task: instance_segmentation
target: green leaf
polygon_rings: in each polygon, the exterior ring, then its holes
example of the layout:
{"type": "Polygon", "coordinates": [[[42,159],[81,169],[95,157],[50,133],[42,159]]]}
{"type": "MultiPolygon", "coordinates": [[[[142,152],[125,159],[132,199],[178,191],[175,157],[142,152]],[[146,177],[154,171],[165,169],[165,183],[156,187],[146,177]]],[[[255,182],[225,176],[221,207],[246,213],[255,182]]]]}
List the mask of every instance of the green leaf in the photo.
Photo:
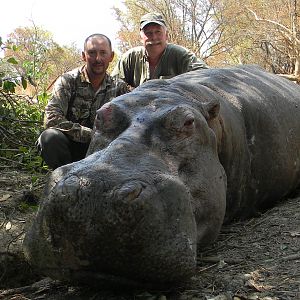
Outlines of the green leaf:
{"type": "Polygon", "coordinates": [[[21,80],[22,86],[24,90],[27,88],[27,80],[22,76],[21,80]]]}
{"type": "Polygon", "coordinates": [[[18,64],[17,60],[13,57],[10,58],[6,61],[10,63],[13,64],[18,64]]]}
{"type": "Polygon", "coordinates": [[[31,179],[32,184],[36,183],[38,181],[39,177],[35,175],[36,176],[32,176],[31,179]]]}
{"type": "Polygon", "coordinates": [[[19,149],[20,152],[24,153],[28,151],[28,149],[26,147],[22,146],[20,146],[19,149]]]}
{"type": "Polygon", "coordinates": [[[8,81],[4,81],[3,83],[3,87],[4,91],[9,92],[15,93],[15,89],[16,85],[14,82],[8,81]]]}

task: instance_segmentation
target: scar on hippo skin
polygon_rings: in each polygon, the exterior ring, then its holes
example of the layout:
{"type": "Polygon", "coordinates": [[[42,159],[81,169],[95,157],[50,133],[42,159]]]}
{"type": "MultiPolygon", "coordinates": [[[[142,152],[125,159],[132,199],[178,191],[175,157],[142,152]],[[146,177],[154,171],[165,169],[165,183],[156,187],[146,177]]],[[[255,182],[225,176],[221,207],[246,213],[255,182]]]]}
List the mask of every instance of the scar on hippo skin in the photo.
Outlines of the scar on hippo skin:
{"type": "Polygon", "coordinates": [[[86,156],[88,156],[95,152],[105,148],[129,125],[129,121],[126,115],[116,106],[111,103],[106,103],[98,110],[97,110],[93,129],[92,138],[86,156]]]}
{"type": "Polygon", "coordinates": [[[98,110],[93,135],[87,157],[80,161],[58,168],[51,174],[44,197],[36,217],[24,240],[24,253],[30,264],[46,276],[77,284],[99,285],[104,283],[134,287],[166,287],[182,285],[190,280],[196,270],[197,254],[205,245],[215,241],[224,223],[253,216],[257,212],[266,209],[296,190],[300,183],[300,86],[256,66],[240,66],[227,68],[199,70],[180,75],[168,80],[150,80],[129,93],[116,98],[98,110]]]}
{"type": "Polygon", "coordinates": [[[117,131],[116,130],[116,128],[119,132],[122,130],[127,126],[128,122],[125,114],[116,106],[111,103],[106,103],[98,110],[97,111],[94,126],[95,130],[106,132],[108,133],[117,131]]]}
{"type": "Polygon", "coordinates": [[[112,119],[112,115],[113,109],[111,104],[109,103],[105,104],[97,111],[97,119],[101,119],[99,117],[100,112],[102,117],[103,123],[105,127],[109,126],[112,119]]]}

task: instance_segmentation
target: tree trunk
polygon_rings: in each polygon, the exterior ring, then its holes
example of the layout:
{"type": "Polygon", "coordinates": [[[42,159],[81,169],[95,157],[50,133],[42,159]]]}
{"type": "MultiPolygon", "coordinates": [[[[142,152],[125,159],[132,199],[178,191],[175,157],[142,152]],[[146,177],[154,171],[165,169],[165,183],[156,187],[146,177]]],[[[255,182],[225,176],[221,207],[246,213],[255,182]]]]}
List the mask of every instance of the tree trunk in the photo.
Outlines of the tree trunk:
{"type": "Polygon", "coordinates": [[[295,62],[294,76],[298,78],[300,77],[300,56],[297,56],[295,62]]]}

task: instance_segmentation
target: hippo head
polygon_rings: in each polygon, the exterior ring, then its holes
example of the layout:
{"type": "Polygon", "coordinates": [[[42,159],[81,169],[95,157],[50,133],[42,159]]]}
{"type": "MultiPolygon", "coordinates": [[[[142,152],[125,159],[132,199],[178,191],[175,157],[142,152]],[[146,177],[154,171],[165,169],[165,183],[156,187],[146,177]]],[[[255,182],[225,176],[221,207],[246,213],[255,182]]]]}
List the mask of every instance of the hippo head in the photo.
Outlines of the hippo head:
{"type": "Polygon", "coordinates": [[[185,281],[195,272],[197,248],[214,240],[219,232],[225,213],[226,176],[218,158],[217,147],[217,130],[211,125],[218,118],[219,102],[206,96],[203,101],[196,100],[188,93],[170,83],[152,80],[129,94],[118,97],[98,110],[94,127],[94,133],[86,159],[56,169],[52,174],[46,190],[46,196],[39,210],[37,217],[24,242],[25,253],[32,264],[45,274],[59,279],[81,281],[95,279],[109,280],[129,284],[142,284],[165,285],[185,281]]]}

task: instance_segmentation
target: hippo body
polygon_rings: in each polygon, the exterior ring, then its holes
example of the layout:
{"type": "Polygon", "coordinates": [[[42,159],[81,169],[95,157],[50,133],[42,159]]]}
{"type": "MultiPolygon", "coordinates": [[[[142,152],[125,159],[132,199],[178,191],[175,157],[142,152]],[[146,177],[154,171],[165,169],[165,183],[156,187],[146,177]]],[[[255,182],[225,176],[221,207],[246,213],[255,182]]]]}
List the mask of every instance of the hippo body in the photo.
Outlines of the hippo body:
{"type": "Polygon", "coordinates": [[[230,68],[193,71],[167,80],[153,80],[103,106],[97,113],[92,141],[86,159],[56,169],[52,174],[45,191],[45,198],[39,209],[36,219],[24,240],[24,252],[29,261],[43,273],[51,277],[76,282],[110,281],[132,285],[169,285],[188,280],[195,272],[197,250],[215,240],[223,223],[252,216],[257,210],[268,208],[296,189],[300,180],[300,86],[276,75],[268,73],[255,66],[242,66],[230,68]]]}

